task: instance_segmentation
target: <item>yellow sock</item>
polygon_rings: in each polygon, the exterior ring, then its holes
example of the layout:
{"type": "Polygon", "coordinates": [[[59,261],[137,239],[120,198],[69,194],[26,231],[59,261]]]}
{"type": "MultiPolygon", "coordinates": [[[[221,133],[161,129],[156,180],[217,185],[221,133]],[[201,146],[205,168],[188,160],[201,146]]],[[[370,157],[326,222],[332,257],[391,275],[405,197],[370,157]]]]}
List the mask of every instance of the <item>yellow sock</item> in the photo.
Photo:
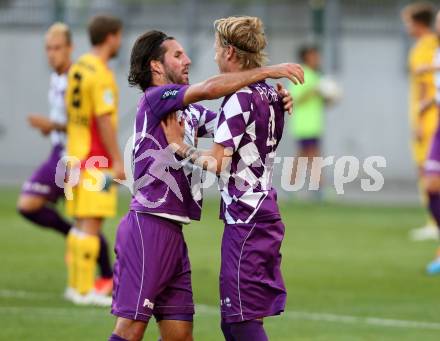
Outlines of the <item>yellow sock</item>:
{"type": "Polygon", "coordinates": [[[81,294],[86,294],[92,290],[94,286],[95,275],[100,246],[100,241],[98,236],[82,233],[78,237],[76,251],[77,249],[76,260],[76,287],[77,291],[81,294]]]}
{"type": "Polygon", "coordinates": [[[76,251],[78,237],[77,236],[77,231],[74,227],[69,230],[66,240],[66,249],[65,260],[67,268],[67,285],[71,288],[76,289],[76,251]]]}

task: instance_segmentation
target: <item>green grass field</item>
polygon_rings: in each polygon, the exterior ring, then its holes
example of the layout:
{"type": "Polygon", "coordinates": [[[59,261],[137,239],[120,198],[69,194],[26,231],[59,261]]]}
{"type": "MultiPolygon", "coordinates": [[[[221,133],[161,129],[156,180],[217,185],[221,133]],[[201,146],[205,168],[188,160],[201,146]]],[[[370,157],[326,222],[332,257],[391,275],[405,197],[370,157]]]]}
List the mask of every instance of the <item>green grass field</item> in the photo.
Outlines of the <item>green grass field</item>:
{"type": "MultiPolygon", "coordinates": [[[[436,246],[435,242],[411,242],[408,238],[408,230],[423,223],[423,210],[415,207],[377,207],[345,206],[332,204],[318,205],[284,202],[281,206],[286,229],[286,235],[283,248],[283,269],[288,292],[287,313],[280,317],[266,319],[265,324],[271,341],[306,340],[440,340],[440,277],[429,277],[424,274],[424,266],[431,258],[436,246]]],[[[21,219],[15,212],[17,190],[2,188],[0,192],[0,340],[82,340],[106,340],[112,330],[114,319],[106,309],[75,306],[62,300],[62,294],[65,284],[65,270],[63,260],[63,239],[56,234],[35,227],[21,219]]],[[[184,229],[192,262],[195,301],[199,305],[195,320],[195,341],[222,340],[217,310],[218,292],[219,249],[222,225],[218,218],[218,202],[207,200],[202,221],[184,229]]],[[[105,233],[113,243],[118,218],[106,222],[105,233]]],[[[152,322],[144,340],[157,340],[157,328],[152,322]]],[[[120,215],[125,214],[128,198],[120,200],[120,215]]]]}

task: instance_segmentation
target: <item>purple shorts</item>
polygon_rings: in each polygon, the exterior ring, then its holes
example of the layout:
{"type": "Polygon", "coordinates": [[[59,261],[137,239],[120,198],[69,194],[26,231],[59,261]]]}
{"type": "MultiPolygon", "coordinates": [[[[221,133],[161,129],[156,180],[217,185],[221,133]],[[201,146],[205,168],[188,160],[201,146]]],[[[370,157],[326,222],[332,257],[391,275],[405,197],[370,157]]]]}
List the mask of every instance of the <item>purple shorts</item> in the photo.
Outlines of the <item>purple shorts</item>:
{"type": "Polygon", "coordinates": [[[308,149],[313,147],[314,148],[318,148],[320,144],[320,138],[318,137],[314,138],[300,139],[297,141],[300,149],[308,149]]]}
{"type": "Polygon", "coordinates": [[[56,167],[63,154],[64,148],[62,145],[55,145],[52,149],[48,158],[32,175],[24,184],[22,188],[22,194],[30,194],[45,197],[48,201],[55,202],[61,197],[64,196],[64,189],[57,186],[55,182],[56,167]]]}
{"type": "Polygon", "coordinates": [[[221,253],[220,290],[222,320],[228,323],[232,323],[277,315],[284,311],[286,299],[286,291],[280,268],[281,262],[280,248],[284,235],[284,226],[281,220],[269,222],[260,222],[253,224],[242,224],[226,225],[223,235],[221,253]]]}
{"type": "Polygon", "coordinates": [[[427,160],[425,162],[424,169],[426,174],[435,174],[440,175],[440,129],[437,129],[437,130],[432,139],[430,150],[427,160]]]}
{"type": "Polygon", "coordinates": [[[115,245],[116,259],[114,267],[114,283],[112,308],[111,313],[119,317],[147,322],[153,314],[157,320],[166,319],[193,320],[186,317],[194,315],[194,308],[191,281],[191,269],[186,245],[180,224],[154,215],[131,210],[121,221],[118,228],[115,245]]]}

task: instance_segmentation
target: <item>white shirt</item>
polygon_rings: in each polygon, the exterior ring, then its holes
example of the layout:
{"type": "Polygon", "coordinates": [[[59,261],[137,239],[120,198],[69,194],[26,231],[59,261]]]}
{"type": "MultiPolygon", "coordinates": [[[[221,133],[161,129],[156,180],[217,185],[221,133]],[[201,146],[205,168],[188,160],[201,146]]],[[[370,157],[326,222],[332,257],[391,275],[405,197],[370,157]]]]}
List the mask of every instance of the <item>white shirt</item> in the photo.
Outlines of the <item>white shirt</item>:
{"type": "MultiPolygon", "coordinates": [[[[50,85],[48,94],[48,98],[50,110],[49,115],[50,120],[56,123],[64,125],[66,124],[67,120],[66,110],[64,97],[67,85],[67,73],[59,74],[52,72],[50,80],[50,85]]],[[[58,145],[60,144],[64,146],[66,143],[66,134],[61,131],[57,131],[53,130],[50,135],[51,141],[53,145],[58,145]]]]}

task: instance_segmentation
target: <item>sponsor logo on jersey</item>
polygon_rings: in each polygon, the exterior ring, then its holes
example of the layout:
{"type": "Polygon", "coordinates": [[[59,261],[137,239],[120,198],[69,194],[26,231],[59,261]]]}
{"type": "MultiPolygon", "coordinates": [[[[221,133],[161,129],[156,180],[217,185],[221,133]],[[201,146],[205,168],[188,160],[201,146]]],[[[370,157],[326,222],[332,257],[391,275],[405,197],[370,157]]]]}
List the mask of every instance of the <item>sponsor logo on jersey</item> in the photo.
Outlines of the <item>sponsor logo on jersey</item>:
{"type": "Polygon", "coordinates": [[[179,91],[178,89],[171,89],[164,91],[164,92],[161,97],[161,99],[171,99],[176,98],[177,95],[179,91]]]}
{"type": "Polygon", "coordinates": [[[229,308],[231,308],[232,304],[231,305],[231,301],[229,297],[225,297],[227,298],[220,300],[220,304],[221,306],[225,306],[229,308]]]}
{"type": "Polygon", "coordinates": [[[150,309],[154,309],[154,303],[152,303],[149,299],[145,299],[143,305],[143,307],[146,307],[150,309]]]}

